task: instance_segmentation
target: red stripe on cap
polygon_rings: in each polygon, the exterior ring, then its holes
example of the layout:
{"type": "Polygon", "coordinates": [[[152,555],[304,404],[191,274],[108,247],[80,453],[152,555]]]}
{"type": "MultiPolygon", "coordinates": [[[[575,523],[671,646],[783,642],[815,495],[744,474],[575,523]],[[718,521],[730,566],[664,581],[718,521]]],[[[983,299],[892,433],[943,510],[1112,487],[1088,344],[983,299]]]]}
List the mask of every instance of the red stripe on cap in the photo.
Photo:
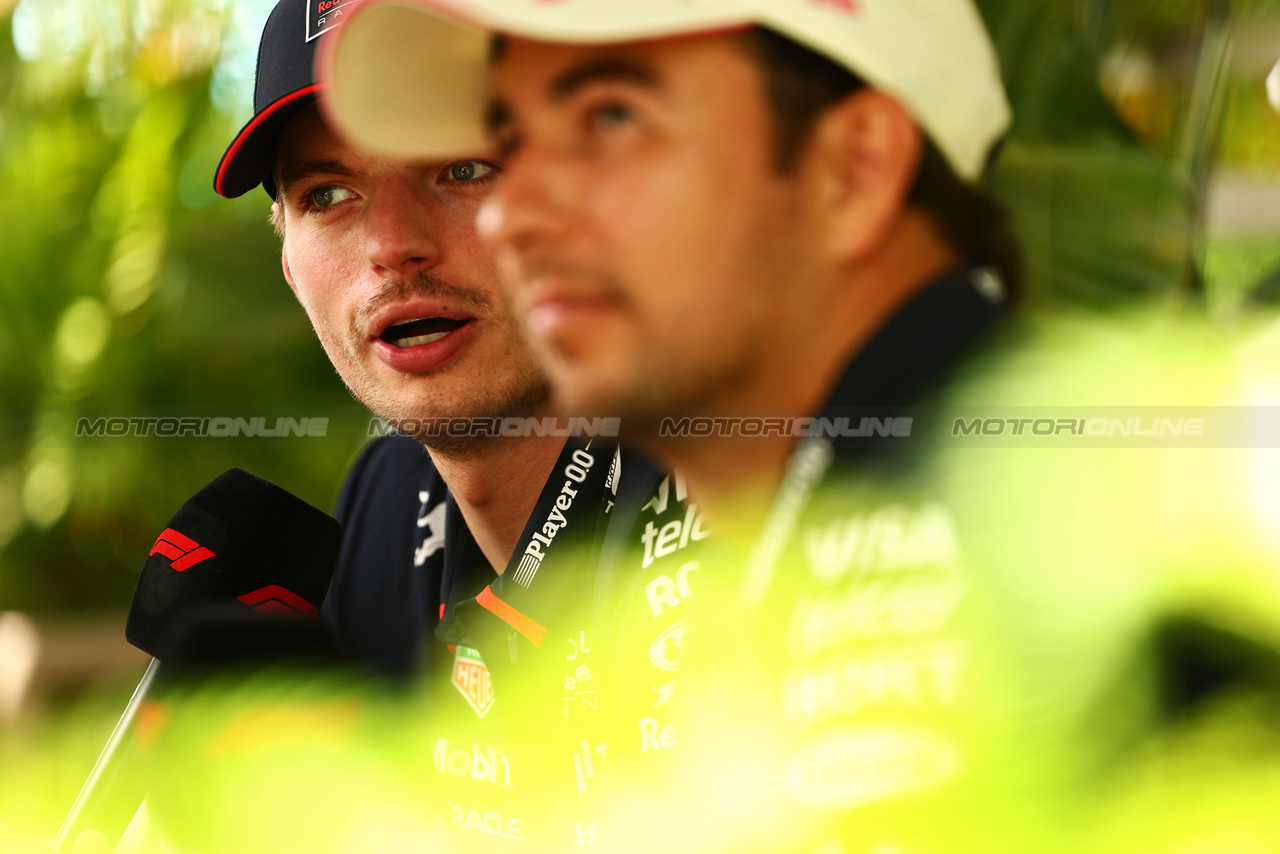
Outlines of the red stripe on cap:
{"type": "Polygon", "coordinates": [[[261,123],[283,107],[307,95],[312,94],[324,87],[324,83],[314,83],[306,87],[294,91],[270,104],[254,117],[252,121],[239,133],[222,159],[215,180],[215,191],[220,195],[224,195],[224,182],[226,173],[245,141],[261,123]]]}
{"type": "Polygon", "coordinates": [[[515,629],[537,647],[541,647],[545,641],[547,632],[545,628],[498,597],[493,593],[491,586],[487,586],[476,598],[476,602],[515,629]]]}

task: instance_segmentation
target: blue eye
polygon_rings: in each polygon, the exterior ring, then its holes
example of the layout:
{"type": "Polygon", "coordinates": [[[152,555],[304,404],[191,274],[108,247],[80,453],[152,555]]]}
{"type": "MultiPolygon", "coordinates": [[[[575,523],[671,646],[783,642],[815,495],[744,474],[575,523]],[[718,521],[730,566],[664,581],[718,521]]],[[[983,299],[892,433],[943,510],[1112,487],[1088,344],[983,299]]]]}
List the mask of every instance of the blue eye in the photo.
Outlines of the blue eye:
{"type": "Polygon", "coordinates": [[[495,168],[491,165],[480,161],[461,161],[452,165],[449,169],[448,175],[450,180],[461,182],[475,181],[493,172],[495,168]]]}
{"type": "Polygon", "coordinates": [[[310,200],[316,207],[325,208],[346,200],[354,195],[351,191],[341,187],[329,186],[311,191],[310,200]]]}

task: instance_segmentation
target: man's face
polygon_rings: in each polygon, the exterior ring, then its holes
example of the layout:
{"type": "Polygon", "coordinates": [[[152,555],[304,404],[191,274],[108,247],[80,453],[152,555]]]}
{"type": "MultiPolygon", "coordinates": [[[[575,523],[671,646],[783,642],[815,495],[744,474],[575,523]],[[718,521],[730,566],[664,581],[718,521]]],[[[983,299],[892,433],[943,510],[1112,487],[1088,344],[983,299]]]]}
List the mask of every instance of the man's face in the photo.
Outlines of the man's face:
{"type": "Polygon", "coordinates": [[[571,46],[508,40],[495,63],[489,131],[508,163],[502,182],[481,213],[481,231],[495,243],[504,279],[551,376],[557,403],[569,408],[619,411],[748,400],[769,405],[786,401],[751,398],[752,390],[765,387],[777,352],[815,310],[791,286],[809,275],[810,213],[800,182],[774,169],[773,126],[761,74],[735,36],[724,36],[606,46],[571,46]]]}
{"type": "Polygon", "coordinates": [[[517,322],[498,287],[494,261],[475,233],[476,211],[491,190],[499,169],[485,160],[410,163],[357,152],[334,135],[311,106],[288,125],[277,150],[278,200],[284,222],[283,253],[285,273],[339,374],[355,396],[378,415],[392,421],[478,415],[523,414],[545,401],[548,388],[517,322]]]}

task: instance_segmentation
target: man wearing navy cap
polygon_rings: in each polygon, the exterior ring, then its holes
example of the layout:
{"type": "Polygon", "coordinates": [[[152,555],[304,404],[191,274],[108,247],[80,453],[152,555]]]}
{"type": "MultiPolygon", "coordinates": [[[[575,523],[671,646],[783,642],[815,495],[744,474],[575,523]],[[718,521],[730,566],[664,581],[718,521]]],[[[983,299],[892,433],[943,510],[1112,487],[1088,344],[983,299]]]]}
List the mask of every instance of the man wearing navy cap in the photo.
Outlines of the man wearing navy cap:
{"type": "MultiPolygon", "coordinates": [[[[214,175],[215,192],[230,199],[262,187],[272,198],[272,220],[282,240],[282,269],[332,362],[353,395],[403,434],[374,440],[356,461],[341,492],[336,513],[344,532],[340,558],[322,613],[344,651],[357,661],[396,675],[415,674],[424,680],[437,738],[420,762],[421,779],[438,777],[458,814],[457,831],[484,836],[502,812],[501,835],[517,842],[537,837],[536,817],[508,805],[513,795],[544,793],[546,776],[520,749],[529,742],[548,743],[547,733],[513,741],[512,727],[527,727],[533,709],[517,700],[520,674],[542,659],[555,669],[543,715],[562,718],[561,671],[578,674],[577,697],[589,697],[591,652],[584,624],[565,625],[563,588],[595,568],[584,555],[611,508],[621,463],[608,424],[597,421],[576,426],[544,417],[547,383],[502,292],[491,252],[478,239],[474,219],[502,169],[478,147],[456,158],[412,159],[357,149],[335,133],[318,109],[314,58],[351,12],[348,0],[280,0],[265,23],[258,52],[253,116],[231,142],[214,175]],[[470,828],[471,813],[487,818],[470,828]]],[[[0,849],[10,845],[7,827],[0,825],[0,849]]],[[[436,805],[450,825],[454,814],[441,802],[436,805]]],[[[558,775],[573,787],[571,766],[558,775]]],[[[560,838],[572,834],[568,825],[553,829],[560,838]]]]}
{"type": "MultiPolygon", "coordinates": [[[[561,670],[579,674],[579,694],[589,695],[590,651],[586,625],[569,624],[567,587],[590,586],[594,534],[609,515],[621,465],[608,423],[598,420],[575,425],[546,418],[547,383],[499,286],[494,260],[477,235],[474,219],[502,169],[480,146],[451,158],[410,159],[350,144],[336,134],[318,107],[313,58],[342,27],[351,5],[281,0],[266,23],[259,52],[253,117],[231,144],[214,177],[217,192],[231,198],[260,185],[273,197],[272,218],[282,239],[282,270],[344,383],[373,412],[410,435],[377,439],[360,456],[341,491],[336,514],[344,529],[343,551],[322,612],[342,647],[355,658],[394,673],[424,672],[433,712],[442,722],[435,748],[451,758],[459,746],[470,763],[460,777],[456,758],[434,764],[425,756],[423,774],[439,776],[461,816],[458,829],[467,835],[469,814],[504,814],[502,833],[516,839],[536,837],[533,816],[502,805],[540,780],[520,749],[535,740],[512,735],[504,720],[526,727],[537,714],[529,701],[518,703],[516,681],[540,660],[554,663],[540,709],[561,719],[561,670]]],[[[572,767],[559,775],[573,785],[572,767]]]]}
{"type": "MultiPolygon", "coordinates": [[[[572,463],[573,450],[594,458],[586,494],[575,499],[571,513],[597,509],[613,451],[581,450],[591,435],[566,446],[563,426],[495,438],[496,420],[541,415],[547,392],[546,382],[498,287],[494,261],[475,233],[474,220],[501,169],[492,159],[473,157],[413,161],[356,149],[336,135],[316,107],[315,55],[350,12],[349,4],[281,0],[265,24],[258,58],[253,117],[230,144],[213,181],[218,193],[233,198],[260,184],[273,198],[272,217],[281,235],[283,274],[311,319],[323,346],[352,393],[386,421],[416,435],[423,446],[402,436],[374,442],[357,463],[339,501],[338,514],[347,533],[342,559],[324,610],[346,648],[359,658],[399,671],[443,651],[444,643],[422,645],[426,631],[442,619],[443,605],[475,600],[502,576],[552,470],[572,463]]],[[[536,585],[519,585],[516,598],[536,592],[536,585]]]]}
{"type": "MultiPolygon", "coordinates": [[[[322,614],[351,658],[395,674],[415,673],[429,713],[431,741],[416,757],[414,780],[440,795],[420,805],[466,840],[517,845],[573,838],[571,817],[546,825],[530,806],[558,786],[576,791],[573,765],[544,759],[564,733],[539,724],[551,719],[575,732],[585,724],[576,713],[592,706],[590,626],[575,622],[567,589],[590,588],[596,531],[604,527],[618,483],[620,459],[608,424],[565,425],[545,416],[546,382],[497,284],[494,260],[476,235],[475,218],[501,169],[475,150],[457,158],[412,160],[358,149],[335,134],[317,108],[313,58],[349,11],[349,3],[280,0],[266,23],[259,50],[253,117],[232,141],[215,174],[214,190],[231,199],[261,185],[273,200],[272,219],[282,239],[282,270],[343,381],[373,412],[408,434],[372,442],[353,466],[335,512],[343,527],[343,549],[322,614]],[[573,716],[562,691],[565,671],[575,680],[573,716]]],[[[262,850],[258,831],[236,784],[223,790],[189,766],[207,757],[197,739],[177,738],[195,754],[161,785],[168,800],[154,809],[165,832],[192,832],[182,819],[189,804],[228,798],[216,824],[246,834],[231,850],[262,850]]],[[[0,823],[0,850],[44,850],[0,823]]],[[[303,805],[303,825],[320,823],[303,805]]],[[[269,821],[289,821],[267,809],[269,821]]]]}

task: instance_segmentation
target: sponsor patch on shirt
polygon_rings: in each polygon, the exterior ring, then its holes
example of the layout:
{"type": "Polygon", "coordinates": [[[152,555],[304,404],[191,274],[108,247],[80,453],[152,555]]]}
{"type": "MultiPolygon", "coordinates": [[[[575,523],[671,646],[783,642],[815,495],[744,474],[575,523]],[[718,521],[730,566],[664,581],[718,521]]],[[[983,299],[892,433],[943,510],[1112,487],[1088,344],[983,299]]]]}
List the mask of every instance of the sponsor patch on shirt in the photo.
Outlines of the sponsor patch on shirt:
{"type": "Polygon", "coordinates": [[[483,718],[493,706],[495,701],[491,675],[479,652],[464,646],[457,646],[452,676],[453,684],[472,707],[479,717],[483,718]]]}

